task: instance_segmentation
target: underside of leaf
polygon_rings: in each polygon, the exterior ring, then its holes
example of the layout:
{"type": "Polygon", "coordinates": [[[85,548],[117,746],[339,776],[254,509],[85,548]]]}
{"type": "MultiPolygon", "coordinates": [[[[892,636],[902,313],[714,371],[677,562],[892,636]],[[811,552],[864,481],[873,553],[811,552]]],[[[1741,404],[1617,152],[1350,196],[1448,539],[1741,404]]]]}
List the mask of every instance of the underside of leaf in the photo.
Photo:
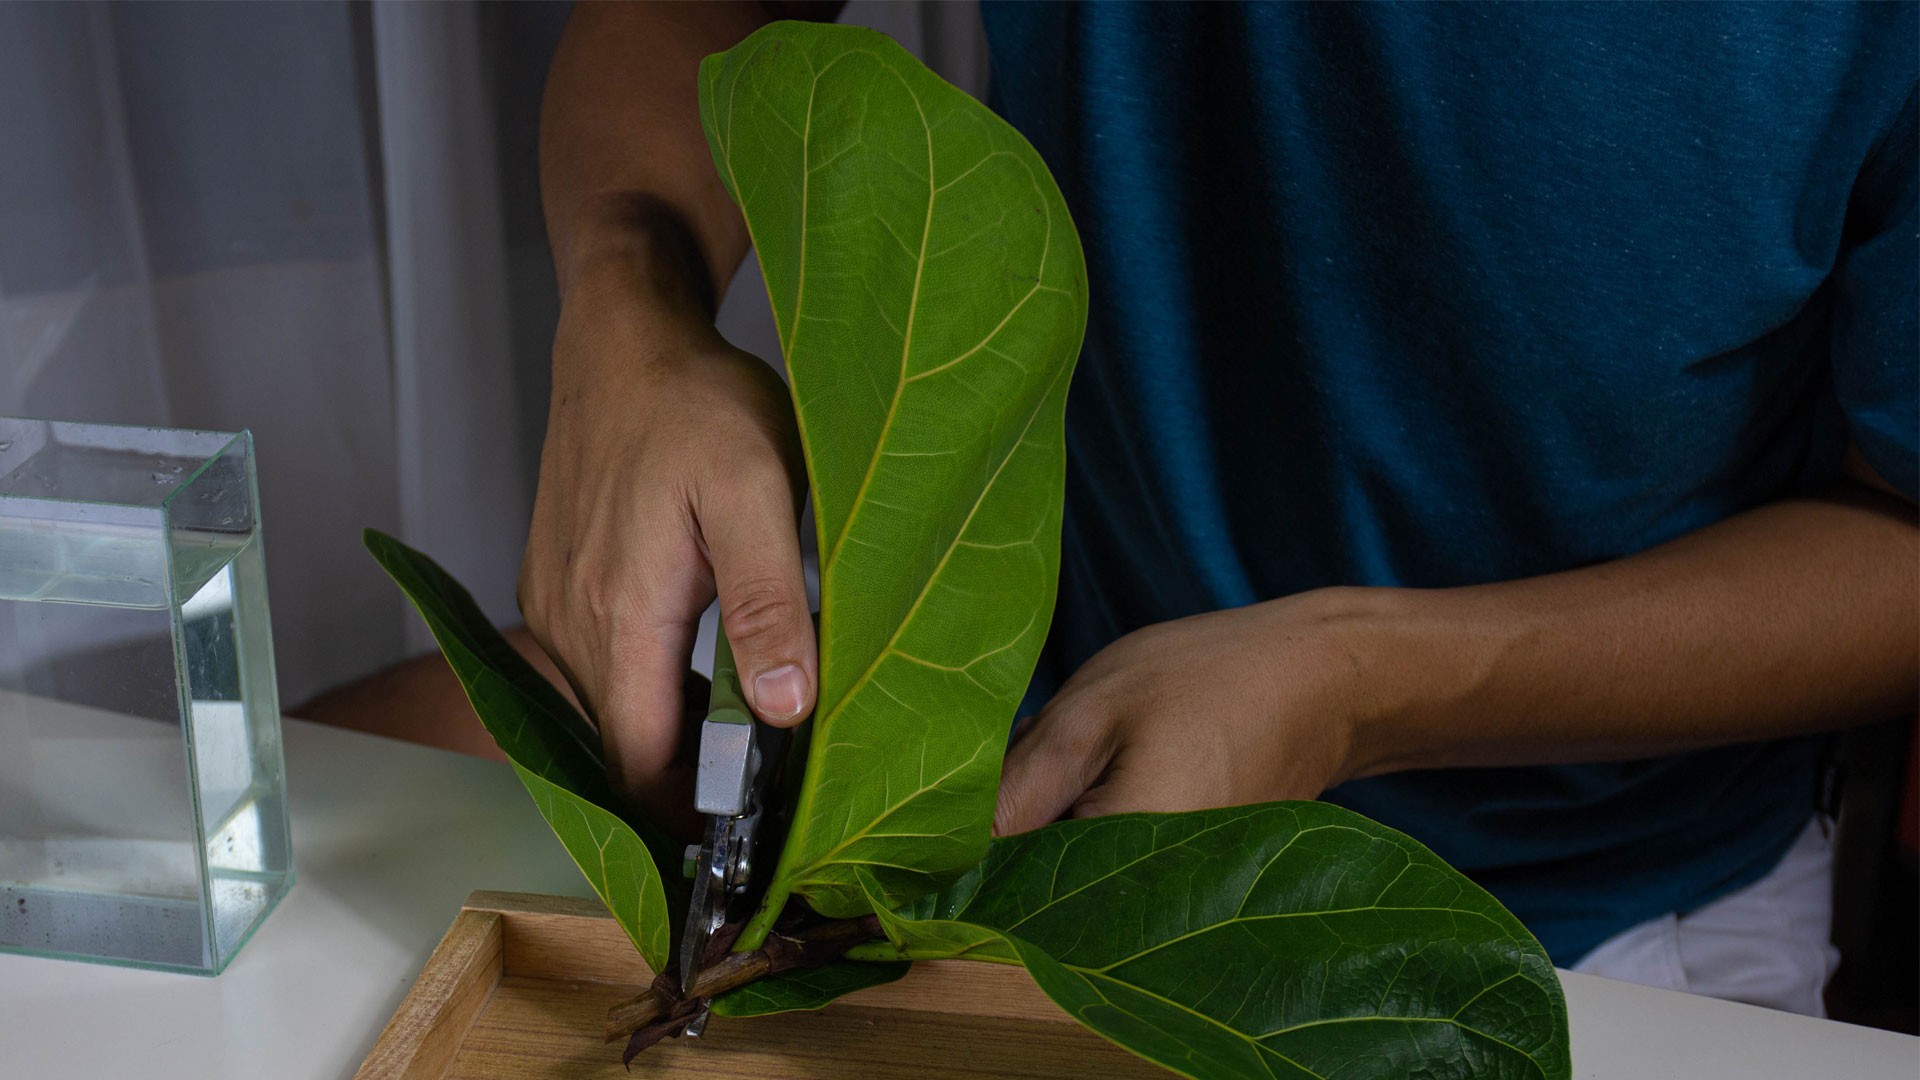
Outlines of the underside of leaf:
{"type": "Polygon", "coordinates": [[[685,884],[679,873],[681,847],[663,831],[642,820],[625,818],[614,810],[596,731],[492,626],[464,588],[426,556],[375,530],[366,530],[364,544],[423,616],[483,724],[510,761],[541,813],[607,907],[649,964],[662,971],[671,955],[670,942],[685,906],[685,884]]]}
{"type": "Polygon", "coordinates": [[[1061,415],[1086,316],[1084,259],[1063,199],[1037,154],[1012,128],[880,34],[852,27],[776,22],[701,65],[701,110],[716,165],[751,229],[781,337],[810,475],[821,559],[821,682],[808,767],[766,906],[740,945],[753,946],[791,892],[831,917],[867,910],[854,871],[870,874],[889,902],[903,902],[948,883],[984,854],[1006,732],[1032,671],[1054,607],[1064,462],[1061,415]]]}

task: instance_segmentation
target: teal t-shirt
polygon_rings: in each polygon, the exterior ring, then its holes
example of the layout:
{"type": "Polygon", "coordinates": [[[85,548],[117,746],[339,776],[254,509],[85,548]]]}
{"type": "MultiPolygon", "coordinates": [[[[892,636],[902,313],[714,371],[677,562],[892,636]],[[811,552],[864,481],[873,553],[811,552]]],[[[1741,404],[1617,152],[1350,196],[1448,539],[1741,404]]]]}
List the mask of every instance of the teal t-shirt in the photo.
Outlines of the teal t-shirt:
{"type": "MultiPolygon", "coordinates": [[[[1455,586],[1540,575],[1628,556],[1765,502],[1832,482],[1850,438],[1888,481],[1914,495],[1920,406],[1916,404],[1916,8],[1912,5],[986,4],[995,107],[1032,141],[1059,179],[1086,245],[1093,310],[1068,412],[1069,465],[1060,604],[1035,697],[1120,634],[1166,619],[1336,585],[1455,586]]],[[[1696,907],[1766,873],[1814,811],[1823,741],[1804,738],[1625,763],[1408,773],[1344,785],[1327,796],[1414,835],[1482,882],[1520,916],[1564,965],[1636,921],[1696,907]]]]}

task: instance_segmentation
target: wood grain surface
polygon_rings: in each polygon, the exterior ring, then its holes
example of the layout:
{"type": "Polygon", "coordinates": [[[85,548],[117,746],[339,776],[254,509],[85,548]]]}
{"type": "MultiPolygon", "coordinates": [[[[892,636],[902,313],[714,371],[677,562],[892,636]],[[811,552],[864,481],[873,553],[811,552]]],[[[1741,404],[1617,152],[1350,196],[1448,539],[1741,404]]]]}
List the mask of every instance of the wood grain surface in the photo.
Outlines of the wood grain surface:
{"type": "Polygon", "coordinates": [[[905,980],[853,994],[820,1011],[741,1019],[714,1017],[704,1038],[670,1040],[639,1055],[630,1074],[620,1066],[620,1047],[600,1041],[606,1010],[650,982],[651,973],[619,928],[596,901],[485,892],[473,894],[369,1057],[356,1080],[568,1080],[625,1077],[704,1077],[713,1080],[804,1080],[857,1077],[877,1080],[1024,1077],[1040,1080],[1165,1078],[1170,1075],[1082,1029],[1041,994],[1020,968],[956,961],[918,964],[905,980]]]}
{"type": "Polygon", "coordinates": [[[465,908],[445,935],[356,1076],[356,1080],[407,1080],[445,1076],[472,1024],[489,1004],[502,972],[503,916],[493,912],[465,908]]]}
{"type": "Polygon", "coordinates": [[[703,1038],[669,1040],[636,1056],[630,1075],[619,1066],[620,1045],[603,1044],[597,1036],[607,1008],[621,999],[626,988],[507,976],[467,1035],[445,1076],[462,1080],[581,1080],[588,1078],[703,1077],[712,1080],[885,1080],[1014,1077],[1055,1080],[1090,1077],[1164,1080],[1171,1075],[1079,1028],[1052,1021],[965,1016],[837,1003],[822,1010],[743,1019],[713,1018],[703,1038]]]}

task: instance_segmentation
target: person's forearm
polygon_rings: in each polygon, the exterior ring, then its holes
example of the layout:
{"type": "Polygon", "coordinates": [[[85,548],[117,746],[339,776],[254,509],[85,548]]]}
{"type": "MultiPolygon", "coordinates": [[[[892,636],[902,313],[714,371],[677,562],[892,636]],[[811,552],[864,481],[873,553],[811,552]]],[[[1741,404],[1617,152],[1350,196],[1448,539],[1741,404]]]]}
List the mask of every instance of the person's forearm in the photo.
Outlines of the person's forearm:
{"type": "Polygon", "coordinates": [[[1349,757],[1348,778],[1419,768],[1631,759],[1714,745],[1834,729],[1913,710],[1920,671],[1920,537],[1911,506],[1860,483],[1849,483],[1829,497],[1790,500],[1764,506],[1633,557],[1574,571],[1514,582],[1443,590],[1352,590],[1336,619],[1368,686],[1349,757]]]}
{"type": "Polygon", "coordinates": [[[704,56],[731,47],[764,23],[784,17],[831,18],[838,3],[583,3],[574,11],[551,66],[543,102],[540,146],[542,202],[562,295],[603,268],[617,277],[688,276],[688,282],[666,282],[669,290],[688,286],[711,307],[722,293],[749,245],[745,224],[716,175],[699,118],[697,68],[704,56]]]}

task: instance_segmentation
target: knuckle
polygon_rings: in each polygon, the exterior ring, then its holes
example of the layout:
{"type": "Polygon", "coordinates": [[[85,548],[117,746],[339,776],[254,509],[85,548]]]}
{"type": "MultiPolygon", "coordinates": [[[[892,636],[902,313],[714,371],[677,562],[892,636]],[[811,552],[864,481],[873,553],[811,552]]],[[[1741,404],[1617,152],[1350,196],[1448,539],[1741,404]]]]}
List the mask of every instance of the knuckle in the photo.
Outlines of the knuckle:
{"type": "Polygon", "coordinates": [[[770,433],[745,444],[739,465],[748,480],[757,485],[777,487],[784,490],[791,480],[789,463],[781,452],[782,445],[775,434],[770,433]]]}
{"type": "Polygon", "coordinates": [[[1069,816],[1075,819],[1081,819],[1107,816],[1116,811],[1106,797],[1089,797],[1078,802],[1071,808],[1069,816]]]}
{"type": "Polygon", "coordinates": [[[1020,831],[1024,819],[1023,812],[1004,798],[996,807],[992,827],[993,833],[998,836],[1005,836],[1020,831]]]}
{"type": "Polygon", "coordinates": [[[531,566],[524,566],[516,583],[515,596],[516,604],[529,626],[538,632],[548,620],[549,614],[544,592],[536,582],[531,566]]]}
{"type": "Polygon", "coordinates": [[[758,511],[770,501],[790,502],[793,484],[785,465],[774,455],[755,443],[708,458],[699,483],[706,501],[712,502],[722,509],[758,516],[758,511]]]}
{"type": "Polygon", "coordinates": [[[1049,706],[1042,721],[1041,731],[1052,736],[1049,740],[1061,754],[1077,757],[1104,756],[1111,739],[1110,709],[1100,695],[1081,694],[1049,706]]]}
{"type": "Polygon", "coordinates": [[[772,644],[781,642],[791,633],[802,605],[789,585],[768,577],[760,577],[732,586],[721,600],[721,614],[729,639],[738,644],[744,642],[772,644]]]}

